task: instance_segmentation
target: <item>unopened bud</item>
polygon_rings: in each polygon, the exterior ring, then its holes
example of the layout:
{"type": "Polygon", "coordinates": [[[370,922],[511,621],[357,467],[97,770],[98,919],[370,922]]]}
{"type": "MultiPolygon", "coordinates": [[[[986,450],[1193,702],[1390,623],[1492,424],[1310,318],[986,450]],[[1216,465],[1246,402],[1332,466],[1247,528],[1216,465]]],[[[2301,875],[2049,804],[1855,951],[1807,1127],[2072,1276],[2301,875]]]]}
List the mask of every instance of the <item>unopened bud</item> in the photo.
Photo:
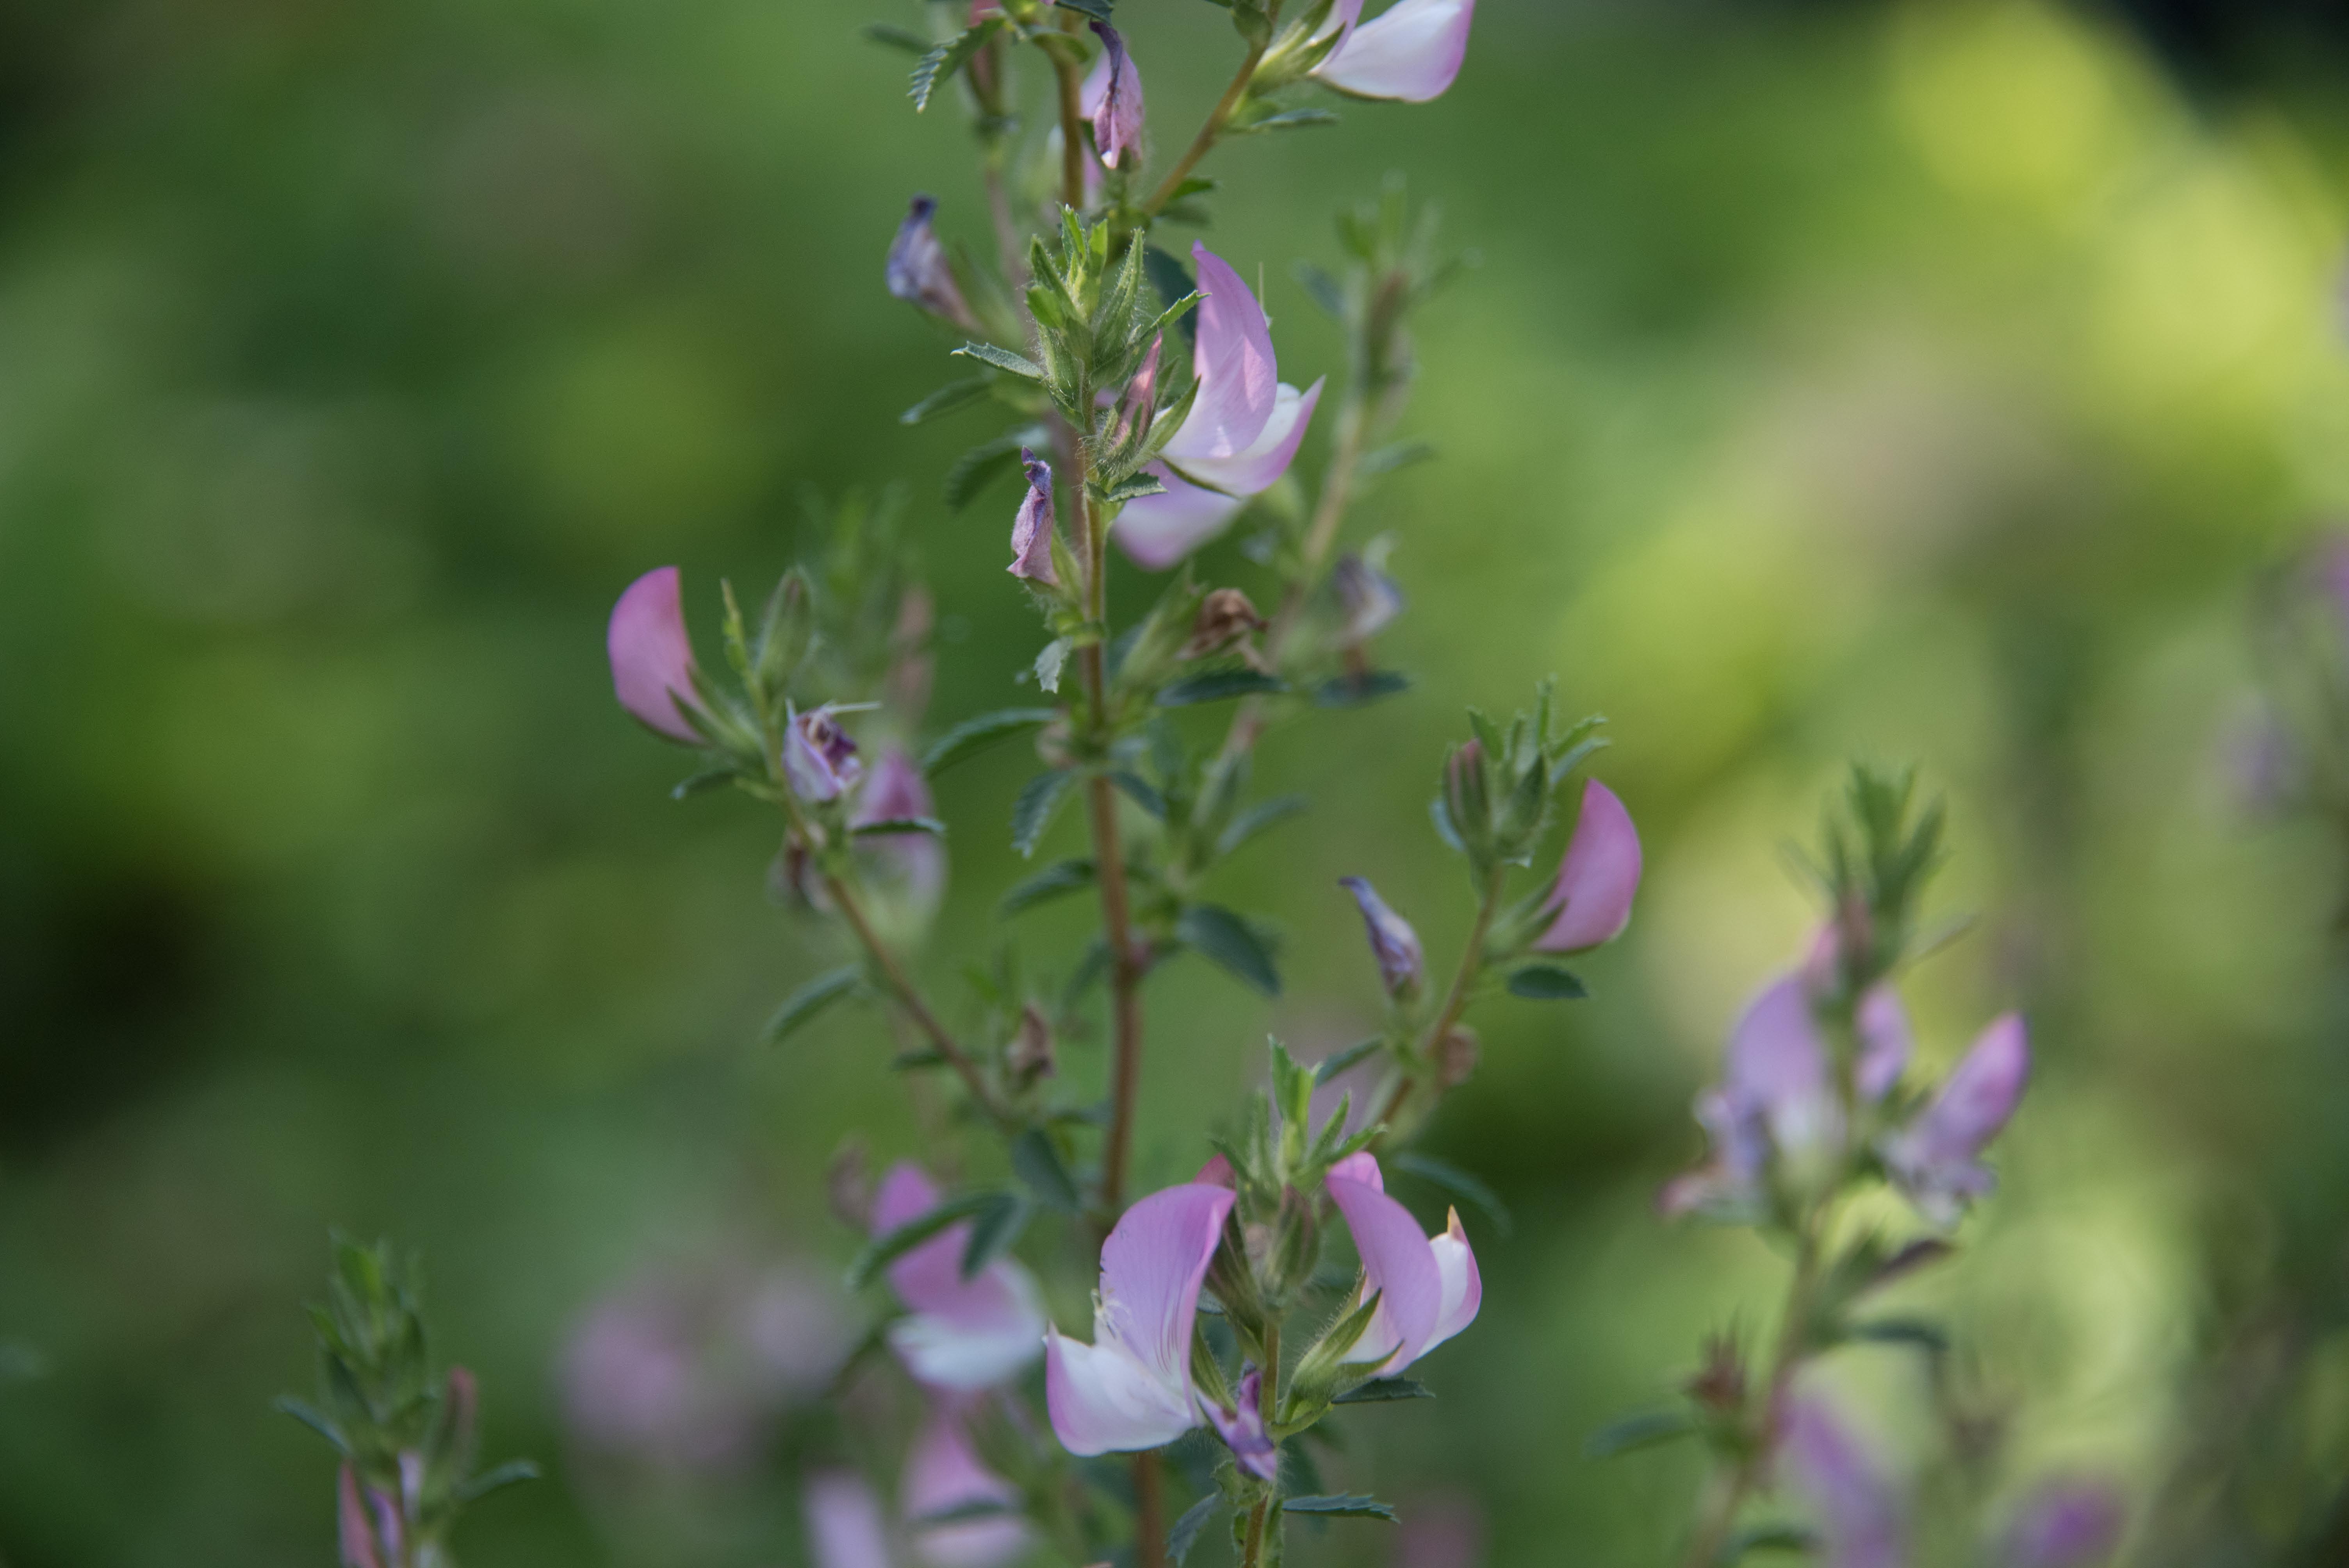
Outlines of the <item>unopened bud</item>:
{"type": "Polygon", "coordinates": [[[1019,1024],[1009,1046],[1006,1061],[1015,1079],[1023,1085],[1053,1076],[1057,1068],[1053,1037],[1050,1022],[1037,1005],[1030,1003],[1024,1007],[1019,1024]]]}
{"type": "Polygon", "coordinates": [[[1206,595],[1197,613],[1190,638],[1177,653],[1180,660],[1198,660],[1238,645],[1240,653],[1252,665],[1260,664],[1260,656],[1248,639],[1268,624],[1240,589],[1226,587],[1214,590],[1206,595]]]}
{"type": "Polygon", "coordinates": [[[1733,1418],[1744,1412],[1747,1396],[1746,1375],[1739,1347],[1733,1336],[1715,1335],[1705,1340],[1703,1365],[1685,1387],[1690,1397],[1709,1410],[1722,1417],[1733,1418]]]}
{"type": "Polygon", "coordinates": [[[828,1209],[842,1224],[861,1234],[870,1231],[874,1190],[867,1152],[861,1140],[851,1138],[841,1145],[828,1163],[823,1179],[828,1209]]]}
{"type": "Polygon", "coordinates": [[[1435,1042],[1433,1052],[1436,1084],[1441,1090],[1448,1090],[1464,1083],[1472,1076],[1480,1059],[1479,1039],[1474,1029],[1465,1025],[1454,1024],[1435,1042]]]}

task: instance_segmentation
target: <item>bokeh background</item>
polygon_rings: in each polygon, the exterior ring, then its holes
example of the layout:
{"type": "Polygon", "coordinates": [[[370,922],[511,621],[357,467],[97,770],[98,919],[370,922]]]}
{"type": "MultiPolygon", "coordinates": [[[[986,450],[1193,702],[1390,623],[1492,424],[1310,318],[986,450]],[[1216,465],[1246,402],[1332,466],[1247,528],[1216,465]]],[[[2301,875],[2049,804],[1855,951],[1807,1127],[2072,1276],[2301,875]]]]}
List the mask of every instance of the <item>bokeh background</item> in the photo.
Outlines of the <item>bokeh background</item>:
{"type": "MultiPolygon", "coordinates": [[[[740,800],[667,801],[680,762],[613,707],[600,632],[620,586],[674,560],[706,634],[721,573],[757,589],[823,543],[801,497],[900,481],[939,600],[938,718],[1003,706],[1039,636],[1001,572],[1009,492],[950,516],[937,479],[980,428],[893,419],[948,374],[938,334],[880,289],[879,260],[910,191],[938,191],[949,231],[982,239],[967,137],[951,113],[911,114],[899,57],[856,36],[898,10],[792,0],[18,0],[0,11],[0,1548],[10,1567],[325,1563],[332,1553],[329,1455],[268,1401],[312,1381],[306,1323],[334,1223],[423,1249],[442,1351],[481,1372],[492,1458],[534,1454],[549,1479],[482,1504],[460,1542],[481,1564],[797,1563],[789,1451],[743,1430],[640,1463],[597,1450],[595,1420],[660,1424],[660,1346],[647,1417],[565,1402],[564,1359],[647,1301],[656,1324],[803,1326],[856,1243],[823,1212],[821,1171],[851,1128],[885,1159],[921,1147],[875,1022],[843,1014],[779,1049],[755,1043],[766,1012],[833,953],[763,896],[774,825],[740,800]]],[[[1700,1147],[1685,1110],[1743,995],[1797,949],[1812,910],[1785,862],[1848,756],[1911,763],[1951,807],[1955,850],[1938,907],[1981,918],[1911,988],[1930,1057],[1947,1060],[2001,1006],[2032,1010],[2043,1067],[1963,1260],[1915,1290],[1960,1331],[1957,1376],[2009,1435],[1989,1509],[2036,1474],[2085,1470],[2127,1484],[2141,1561],[2188,1561],[2162,1511],[2271,1310],[2297,1324],[2281,1458],[2230,1524],[2255,1562],[2349,1459],[2349,1346],[2322,1327],[2342,1271],[2340,855],[2324,826],[2245,799],[2254,576],[2349,509],[2349,387],[2337,294],[2349,170],[2349,57],[2323,5],[2075,9],[2044,0],[1784,5],[1485,0],[1460,85],[1434,107],[1349,106],[1342,128],[1227,147],[1211,244],[1266,284],[1289,380],[1337,369],[1338,345],[1288,270],[1337,258],[1330,215],[1401,170],[1482,264],[1426,314],[1412,432],[1441,452],[1373,494],[1354,535],[1392,529],[1413,610],[1387,644],[1412,692],[1268,740],[1264,779],[1315,804],[1226,873],[1217,895],[1283,926],[1288,992],[1270,1006],[1195,963],[1155,980],[1143,1169],[1172,1180],[1259,1068],[1265,1032],[1327,1050],[1371,1017],[1374,985],[1338,875],[1367,873],[1447,956],[1469,911],[1423,806],[1464,703],[1506,709],[1554,672],[1568,705],[1613,720],[1600,770],[1639,817],[1651,872],[1630,936],[1586,965],[1592,1001],[1489,1008],[1482,1072],[1447,1105],[1428,1145],[1500,1190],[1515,1232],[1470,1215],[1489,1292],[1477,1329],[1427,1365],[1442,1398],[1356,1422],[1346,1479],[1404,1505],[1415,1533],[1348,1523],[1299,1548],[1320,1561],[1609,1564],[1665,1561],[1697,1483],[1692,1454],[1585,1459],[1590,1430],[1671,1394],[1707,1330],[1762,1316],[1780,1264],[1750,1238],[1661,1225],[1652,1190],[1700,1147]]],[[[996,949],[1015,755],[948,776],[956,880],[933,977],[996,949]]],[[[1230,29],[1206,5],[1127,0],[1161,142],[1184,133],[1229,68],[1230,29]]],[[[1927,1473],[1930,1403],[1910,1353],[1857,1352],[1840,1374],[1888,1452],[1927,1473]]],[[[1082,927],[1073,909],[1016,927],[1030,963],[1065,968],[1082,927]]],[[[1212,570],[1258,581],[1230,543],[1212,570]]]]}

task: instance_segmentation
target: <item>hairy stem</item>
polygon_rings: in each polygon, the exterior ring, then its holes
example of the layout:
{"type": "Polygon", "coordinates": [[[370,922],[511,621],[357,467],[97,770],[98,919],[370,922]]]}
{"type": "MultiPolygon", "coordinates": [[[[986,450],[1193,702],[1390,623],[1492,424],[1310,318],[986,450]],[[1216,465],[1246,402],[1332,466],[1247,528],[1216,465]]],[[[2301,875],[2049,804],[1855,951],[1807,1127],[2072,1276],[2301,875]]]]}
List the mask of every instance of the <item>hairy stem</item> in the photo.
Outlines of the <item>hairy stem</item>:
{"type": "MultiPolygon", "coordinates": [[[[1506,867],[1496,863],[1490,871],[1466,944],[1443,1004],[1421,1042],[1420,1059],[1431,1061],[1446,1035],[1458,1024],[1466,1006],[1471,988],[1484,966],[1484,944],[1502,898],[1506,867]]],[[[1379,1116],[1380,1122],[1390,1123],[1399,1115],[1417,1084],[1415,1074],[1406,1066],[1379,1116]]]]}
{"type": "Polygon", "coordinates": [[[893,951],[875,934],[846,883],[835,874],[824,874],[824,890],[893,992],[900,1006],[929,1043],[961,1078],[977,1103],[999,1126],[1011,1126],[1012,1116],[992,1090],[977,1063],[936,1017],[893,951]]]}
{"type": "MultiPolygon", "coordinates": [[[[1082,211],[1084,205],[1084,163],[1086,150],[1083,136],[1084,118],[1081,109],[1081,78],[1072,48],[1054,47],[1050,54],[1056,78],[1060,126],[1062,135],[1061,165],[1062,202],[1072,211],[1082,211]]],[[[1077,12],[1065,10],[1059,16],[1063,32],[1074,35],[1081,26],[1077,12]]]]}
{"type": "Polygon", "coordinates": [[[1269,1498],[1259,1498],[1251,1508],[1241,1562],[1241,1568],[1260,1568],[1267,1517],[1269,1504],[1269,1498]]]}
{"type": "Polygon", "coordinates": [[[1144,217],[1154,217],[1172,201],[1177,189],[1213,147],[1237,108],[1264,54],[1265,44],[1252,44],[1237,72],[1183,155],[1141,208],[1144,217]]]}

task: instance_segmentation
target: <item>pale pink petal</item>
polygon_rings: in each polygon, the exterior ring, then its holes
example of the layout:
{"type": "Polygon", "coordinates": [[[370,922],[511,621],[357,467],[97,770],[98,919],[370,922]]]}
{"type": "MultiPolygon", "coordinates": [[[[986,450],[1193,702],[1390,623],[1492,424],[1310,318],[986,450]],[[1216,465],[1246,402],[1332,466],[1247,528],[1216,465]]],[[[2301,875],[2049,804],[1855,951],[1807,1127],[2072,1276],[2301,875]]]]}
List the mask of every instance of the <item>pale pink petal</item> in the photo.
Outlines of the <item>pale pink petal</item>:
{"type": "Polygon", "coordinates": [[[1725,1058],[1723,1093],[1731,1120],[1756,1117],[1767,1126],[1773,1145],[1782,1152],[1798,1155],[1832,1144],[1842,1137],[1842,1119],[1830,1081],[1830,1063],[1826,1045],[1819,1034],[1807,989],[1798,975],[1786,975],[1762,991],[1734,1026],[1725,1058]]]}
{"type": "Polygon", "coordinates": [[[1220,1152],[1216,1152],[1204,1164],[1194,1179],[1195,1183],[1214,1185],[1227,1188],[1236,1188],[1236,1174],[1227,1158],[1220,1152]]]}
{"type": "Polygon", "coordinates": [[[1116,1451],[1133,1451],[1164,1446],[1198,1423],[1187,1386],[1174,1388],[1154,1375],[1113,1339],[1089,1346],[1050,1330],[1046,1345],[1047,1404],[1053,1432],[1067,1450],[1081,1457],[1116,1451]]]}
{"type": "Polygon", "coordinates": [[[1187,1387],[1192,1336],[1201,1285],[1237,1195],[1230,1189],[1192,1182],[1168,1188],[1138,1201],[1120,1218],[1102,1250],[1099,1317],[1128,1352],[1160,1380],[1176,1387],[1187,1387]]]}
{"type": "Polygon", "coordinates": [[[1586,780],[1579,815],[1550,896],[1559,909],[1554,923],[1534,945],[1537,951],[1563,954],[1579,953],[1612,940],[1627,926],[1641,874],[1642,852],[1636,829],[1620,799],[1597,779],[1586,780]]]}
{"type": "Polygon", "coordinates": [[[1138,498],[1126,503],[1113,524],[1113,535],[1119,545],[1137,565],[1153,572],[1171,567],[1222,532],[1246,501],[1191,483],[1157,462],[1144,470],[1164,486],[1164,491],[1138,498]]]}
{"type": "Polygon", "coordinates": [[[681,607],[680,575],[678,567],[666,566],[651,571],[631,583],[616,603],[607,627],[607,650],[618,703],[634,717],[663,736],[689,744],[703,744],[701,737],[678,712],[678,702],[698,708],[692,682],[694,661],[681,607]]]}
{"type": "Polygon", "coordinates": [[[1017,1509],[1019,1493],[1008,1480],[986,1468],[972,1447],[960,1416],[952,1409],[938,1409],[921,1431],[909,1453],[901,1480],[901,1511],[915,1531],[915,1553],[932,1568],[995,1568],[1024,1554],[1032,1543],[1033,1531],[1017,1512],[978,1517],[957,1522],[923,1526],[920,1521],[974,1504],[999,1504],[1017,1509]]]}
{"type": "Polygon", "coordinates": [[[1474,0],[1402,0],[1372,21],[1354,26],[1343,43],[1311,75],[1335,89],[1355,97],[1417,102],[1430,101],[1450,88],[1462,66],[1473,21],[1474,0]]]}
{"type": "Polygon", "coordinates": [[[1313,41],[1318,42],[1337,34],[1350,34],[1359,20],[1363,0],[1338,0],[1330,15],[1313,35],[1313,41]]]}
{"type": "Polygon", "coordinates": [[[1782,1418],[1781,1439],[1790,1478],[1816,1510],[1824,1542],[1823,1568],[1901,1568],[1908,1559],[1901,1501],[1876,1462],[1823,1399],[1806,1394],[1791,1400],[1782,1418]]]}
{"type": "Polygon", "coordinates": [[[1333,1163],[1328,1172],[1328,1176],[1361,1182],[1381,1193],[1384,1190],[1382,1171],[1374,1155],[1365,1150],[1348,1155],[1333,1163]]]}
{"type": "Polygon", "coordinates": [[[1284,382],[1278,387],[1274,408],[1255,442],[1232,457],[1185,458],[1170,450],[1170,455],[1185,474],[1201,484],[1237,497],[1252,497],[1271,487],[1284,476],[1295,459],[1327,378],[1319,379],[1302,393],[1284,382]]]}
{"type": "Polygon", "coordinates": [[[2030,1060],[2026,1032],[2020,1016],[2010,1014],[1994,1020],[1982,1034],[1926,1108],[1909,1127],[1881,1140],[1880,1150],[1895,1181],[1926,1218],[1940,1225],[1954,1224],[1969,1200],[1989,1194],[1996,1186],[1994,1174],[1979,1161],[1980,1153],[2013,1114],[2028,1078],[2030,1060]]]}
{"type": "Polygon", "coordinates": [[[1897,989],[1888,982],[1876,985],[1861,996],[1856,1009],[1855,1026],[1859,1047],[1855,1068],[1855,1087],[1863,1099],[1870,1102],[1881,1100],[1900,1078],[1913,1049],[1913,1033],[1897,989]]]}
{"type": "Polygon", "coordinates": [[[1434,1327],[1419,1353],[1423,1356],[1462,1331],[1474,1321],[1481,1306],[1481,1274],[1455,1208],[1449,1212],[1446,1232],[1428,1239],[1437,1264],[1444,1291],[1434,1327]]]}
{"type": "Polygon", "coordinates": [[[1206,297],[1198,307],[1194,364],[1199,384],[1196,397],[1183,426],[1165,450],[1173,460],[1230,458],[1245,452],[1257,441],[1274,409],[1278,394],[1278,369],[1267,318],[1255,297],[1235,270],[1201,244],[1194,244],[1198,289],[1206,297]]]}
{"type": "Polygon", "coordinates": [[[816,1568],[892,1568],[880,1503],[871,1487],[859,1477],[843,1470],[822,1470],[808,1476],[803,1490],[803,1511],[811,1557],[816,1568]]]}
{"type": "MultiPolygon", "coordinates": [[[[949,1227],[890,1264],[887,1278],[910,1312],[889,1325],[888,1343],[917,1380],[939,1388],[972,1389],[996,1386],[1018,1375],[1038,1354],[1046,1322],[1033,1278],[1015,1261],[1000,1257],[970,1280],[962,1277],[961,1262],[971,1230],[967,1221],[949,1227]]],[[[875,1234],[885,1234],[928,1212],[937,1202],[936,1191],[914,1163],[903,1161],[888,1172],[876,1194],[873,1218],[875,1234]]]]}
{"type": "Polygon", "coordinates": [[[1346,1359],[1354,1362],[1375,1363],[1381,1373],[1398,1372],[1416,1358],[1434,1327],[1444,1300],[1442,1274],[1430,1242],[1406,1209],[1369,1184],[1333,1174],[1326,1182],[1327,1191],[1346,1219],[1363,1264],[1365,1295],[1377,1293],[1381,1299],[1370,1323],[1346,1359]]]}

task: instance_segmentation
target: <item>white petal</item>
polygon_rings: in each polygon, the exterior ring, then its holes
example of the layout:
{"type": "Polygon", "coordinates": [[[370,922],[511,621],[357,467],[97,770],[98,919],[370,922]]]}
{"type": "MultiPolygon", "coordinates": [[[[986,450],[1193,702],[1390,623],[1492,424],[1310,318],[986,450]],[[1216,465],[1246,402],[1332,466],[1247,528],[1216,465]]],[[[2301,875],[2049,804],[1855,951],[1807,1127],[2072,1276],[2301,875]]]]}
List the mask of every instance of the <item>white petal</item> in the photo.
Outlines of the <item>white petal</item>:
{"type": "Polygon", "coordinates": [[[1114,1451],[1134,1451],[1164,1446],[1198,1423],[1186,1396],[1163,1383],[1114,1340],[1091,1346],[1051,1331],[1047,1341],[1047,1400],[1051,1424],[1062,1446],[1074,1455],[1090,1456],[1114,1451]]]}
{"type": "Polygon", "coordinates": [[[1440,96],[1454,83],[1463,61],[1473,18],[1474,0],[1402,0],[1372,21],[1356,26],[1341,46],[1312,73],[1315,77],[1344,93],[1364,98],[1424,102],[1440,96]]]}

